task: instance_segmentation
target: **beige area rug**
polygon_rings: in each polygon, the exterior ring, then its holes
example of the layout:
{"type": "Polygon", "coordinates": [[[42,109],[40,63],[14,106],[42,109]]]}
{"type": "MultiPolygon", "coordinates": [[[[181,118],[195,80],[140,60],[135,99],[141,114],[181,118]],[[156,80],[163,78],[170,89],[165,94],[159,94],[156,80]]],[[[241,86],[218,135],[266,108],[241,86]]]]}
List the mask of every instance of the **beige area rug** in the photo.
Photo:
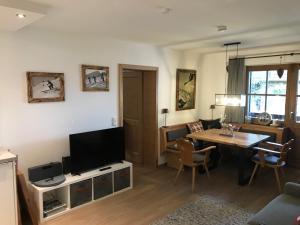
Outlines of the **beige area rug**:
{"type": "Polygon", "coordinates": [[[189,203],[182,207],[158,221],[151,225],[242,225],[247,224],[248,219],[254,214],[249,212],[238,207],[233,204],[223,201],[217,199],[211,196],[202,196],[194,202],[189,203]]]}

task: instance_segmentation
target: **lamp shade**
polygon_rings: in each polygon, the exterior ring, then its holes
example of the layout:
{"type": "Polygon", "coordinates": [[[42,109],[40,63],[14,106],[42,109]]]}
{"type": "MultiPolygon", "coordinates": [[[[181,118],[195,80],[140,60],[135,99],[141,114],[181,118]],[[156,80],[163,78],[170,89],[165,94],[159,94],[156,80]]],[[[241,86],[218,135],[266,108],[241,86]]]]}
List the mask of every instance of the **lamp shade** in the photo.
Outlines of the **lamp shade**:
{"type": "Polygon", "coordinates": [[[246,104],[246,96],[241,94],[215,94],[215,105],[220,106],[233,106],[244,107],[246,104]]]}
{"type": "Polygon", "coordinates": [[[279,68],[277,71],[277,74],[280,79],[281,79],[284,73],[284,69],[283,68],[279,68]]]}
{"type": "Polygon", "coordinates": [[[161,111],[162,114],[166,114],[170,112],[169,111],[167,108],[163,108],[161,111]]]}

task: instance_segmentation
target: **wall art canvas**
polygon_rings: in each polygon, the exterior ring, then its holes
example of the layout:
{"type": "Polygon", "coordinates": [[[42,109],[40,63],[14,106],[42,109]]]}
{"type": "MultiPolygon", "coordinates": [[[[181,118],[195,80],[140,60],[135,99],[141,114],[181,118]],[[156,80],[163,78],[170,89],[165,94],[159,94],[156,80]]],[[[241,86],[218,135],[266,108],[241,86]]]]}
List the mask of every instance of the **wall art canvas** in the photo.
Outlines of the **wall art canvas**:
{"type": "Polygon", "coordinates": [[[64,83],[64,74],[62,73],[58,73],[38,72],[27,72],[27,83],[28,101],[29,103],[48,102],[52,102],[63,101],[65,100],[64,83]]]}
{"type": "Polygon", "coordinates": [[[195,70],[181,69],[177,69],[176,78],[176,109],[177,111],[190,109],[194,109],[195,107],[195,102],[196,82],[196,72],[195,70]]]}
{"type": "Polygon", "coordinates": [[[82,87],[83,91],[109,91],[109,67],[98,66],[86,65],[82,65],[81,70],[82,68],[82,87]]]}

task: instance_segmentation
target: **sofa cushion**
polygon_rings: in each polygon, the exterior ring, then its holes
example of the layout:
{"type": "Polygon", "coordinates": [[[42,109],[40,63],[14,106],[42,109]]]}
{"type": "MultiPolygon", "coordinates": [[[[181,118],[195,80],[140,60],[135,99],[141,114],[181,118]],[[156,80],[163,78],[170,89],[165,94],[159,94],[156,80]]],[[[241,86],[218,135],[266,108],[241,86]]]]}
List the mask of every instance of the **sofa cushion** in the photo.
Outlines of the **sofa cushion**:
{"type": "Polygon", "coordinates": [[[300,198],[300,184],[291,182],[287,182],[285,185],[284,189],[284,193],[292,196],[300,198]]]}
{"type": "Polygon", "coordinates": [[[298,215],[299,217],[300,207],[300,198],[296,198],[290,195],[284,194],[282,194],[273,200],[265,207],[249,220],[248,223],[250,225],[259,225],[263,224],[270,225],[294,225],[296,219],[298,215]]]}
{"type": "Polygon", "coordinates": [[[199,121],[202,123],[204,130],[211,129],[220,129],[221,127],[220,119],[210,120],[204,120],[200,119],[199,121]]]}
{"type": "Polygon", "coordinates": [[[199,121],[191,123],[187,123],[187,126],[190,133],[199,132],[204,130],[203,127],[202,123],[199,121]]]}
{"type": "Polygon", "coordinates": [[[174,141],[181,138],[185,138],[188,133],[188,129],[186,128],[182,128],[180,129],[174,130],[167,132],[167,141],[169,142],[174,141]]]}

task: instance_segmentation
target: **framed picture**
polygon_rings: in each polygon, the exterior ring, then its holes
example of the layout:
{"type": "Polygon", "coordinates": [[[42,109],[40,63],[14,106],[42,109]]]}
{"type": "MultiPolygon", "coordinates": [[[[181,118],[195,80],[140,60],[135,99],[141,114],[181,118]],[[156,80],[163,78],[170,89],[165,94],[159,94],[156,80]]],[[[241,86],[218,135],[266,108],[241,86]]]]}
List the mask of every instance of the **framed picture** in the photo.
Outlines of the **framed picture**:
{"type": "Polygon", "coordinates": [[[196,71],[194,70],[181,69],[177,69],[176,78],[176,111],[182,110],[193,109],[195,108],[195,102],[196,82],[196,71]]]}
{"type": "Polygon", "coordinates": [[[109,91],[109,67],[97,66],[87,65],[83,65],[81,66],[82,78],[82,87],[83,91],[109,91]]]}
{"type": "Polygon", "coordinates": [[[38,72],[27,72],[27,83],[28,101],[29,103],[48,102],[52,102],[63,101],[65,100],[64,83],[64,74],[62,73],[58,73],[38,72]]]}

